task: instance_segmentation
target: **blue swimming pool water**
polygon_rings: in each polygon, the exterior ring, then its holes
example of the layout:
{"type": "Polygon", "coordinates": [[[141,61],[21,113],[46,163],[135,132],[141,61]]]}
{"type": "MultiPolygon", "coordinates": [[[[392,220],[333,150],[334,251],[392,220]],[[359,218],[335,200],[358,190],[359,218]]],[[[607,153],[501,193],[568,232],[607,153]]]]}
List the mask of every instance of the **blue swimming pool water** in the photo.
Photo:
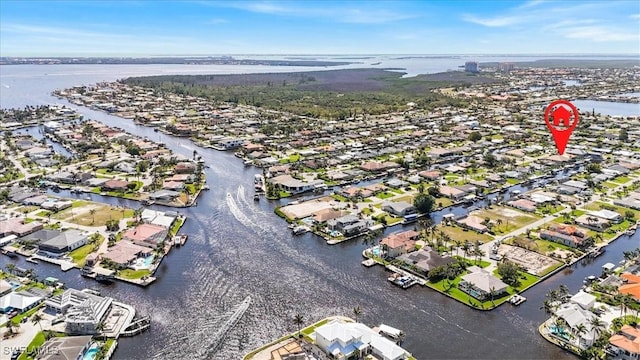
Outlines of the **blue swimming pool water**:
{"type": "Polygon", "coordinates": [[[560,327],[560,328],[554,325],[551,325],[549,328],[552,334],[554,334],[565,339],[566,340],[570,340],[569,335],[565,330],[565,329],[560,327]]]}
{"type": "Polygon", "coordinates": [[[144,261],[144,265],[147,267],[150,267],[154,259],[154,255],[150,255],[146,257],[144,261]]]}
{"type": "Polygon", "coordinates": [[[85,360],[94,360],[96,356],[99,351],[99,349],[97,345],[93,344],[84,354],[82,359],[85,360]]]}
{"type": "Polygon", "coordinates": [[[372,249],[372,251],[373,255],[379,257],[381,253],[381,249],[377,246],[372,249]]]}

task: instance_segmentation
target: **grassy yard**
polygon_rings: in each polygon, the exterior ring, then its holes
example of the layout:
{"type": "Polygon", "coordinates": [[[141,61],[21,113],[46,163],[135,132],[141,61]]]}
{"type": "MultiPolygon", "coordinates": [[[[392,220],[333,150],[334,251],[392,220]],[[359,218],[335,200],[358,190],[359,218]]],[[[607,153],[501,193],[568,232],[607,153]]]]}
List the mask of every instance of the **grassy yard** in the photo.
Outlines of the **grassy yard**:
{"type": "Polygon", "coordinates": [[[130,269],[126,269],[119,271],[117,275],[123,278],[130,279],[139,279],[146,275],[150,275],[150,271],[147,269],[136,270],[130,269]]]}
{"type": "Polygon", "coordinates": [[[76,249],[69,253],[69,255],[77,265],[82,266],[84,265],[85,259],[93,250],[94,246],[90,244],[86,244],[76,249]]]}
{"type": "Polygon", "coordinates": [[[172,237],[176,235],[181,227],[184,223],[184,218],[177,218],[173,225],[171,227],[169,231],[169,236],[172,237]]]}
{"type": "Polygon", "coordinates": [[[460,227],[456,226],[446,225],[440,224],[436,226],[436,230],[441,231],[448,235],[452,240],[465,241],[469,241],[473,243],[476,241],[483,243],[493,240],[493,237],[487,234],[480,234],[474,231],[464,229],[460,227]]]}
{"type": "Polygon", "coordinates": [[[53,216],[79,225],[90,226],[105,226],[107,221],[111,219],[119,220],[123,218],[131,218],[134,214],[134,210],[130,209],[120,209],[106,205],[90,205],[93,207],[82,208],[71,211],[70,209],[65,210],[53,216]],[[91,209],[95,209],[95,213],[91,215],[91,209]]]}
{"type": "Polygon", "coordinates": [[[435,203],[437,207],[443,208],[449,206],[453,204],[453,202],[451,199],[444,197],[439,197],[441,198],[436,198],[436,199],[435,203]]]}
{"type": "Polygon", "coordinates": [[[568,246],[563,244],[550,241],[548,240],[538,239],[534,241],[537,246],[538,253],[545,255],[549,252],[551,252],[555,250],[556,249],[560,249],[564,250],[573,251],[573,249],[568,246]]]}
{"type": "Polygon", "coordinates": [[[513,185],[517,184],[522,182],[522,180],[511,178],[507,178],[506,181],[508,184],[513,185]]]}
{"type": "Polygon", "coordinates": [[[482,219],[489,218],[494,224],[492,231],[497,234],[505,234],[530,224],[540,219],[540,217],[532,214],[527,214],[511,208],[497,206],[490,209],[485,209],[473,212],[472,215],[478,216],[482,219]],[[497,224],[498,221],[502,221],[500,225],[497,224]]]}
{"type": "Polygon", "coordinates": [[[35,355],[37,349],[38,349],[43,345],[46,340],[44,333],[45,332],[39,331],[27,347],[26,351],[23,352],[18,358],[18,360],[36,359],[35,358],[35,356],[31,356],[27,354],[31,353],[35,355]]]}
{"type": "Polygon", "coordinates": [[[333,197],[332,198],[340,202],[349,202],[349,200],[345,197],[341,195],[337,194],[333,194],[329,196],[333,197]]]}
{"type": "Polygon", "coordinates": [[[461,282],[462,274],[455,279],[451,281],[445,279],[434,283],[430,282],[427,282],[427,286],[439,292],[450,296],[460,302],[473,307],[483,309],[490,309],[502,303],[507,301],[514,291],[508,292],[500,298],[496,297],[492,304],[491,300],[481,302],[472,297],[458,288],[458,284],[461,282]]]}
{"type": "Polygon", "coordinates": [[[381,192],[375,195],[377,197],[381,199],[387,199],[397,195],[392,192],[386,191],[385,192],[381,192]]]}
{"type": "Polygon", "coordinates": [[[629,178],[631,177],[625,176],[620,176],[610,181],[621,185],[626,183],[633,179],[629,178]]]}
{"type": "MultiPolygon", "coordinates": [[[[41,303],[41,304],[21,314],[19,314],[12,318],[11,321],[12,323],[17,324],[21,322],[24,318],[27,318],[31,316],[37,312],[38,310],[44,306],[44,303],[41,303]]],[[[21,288],[20,291],[25,289],[27,288],[21,288]]]]}
{"type": "Polygon", "coordinates": [[[590,210],[599,210],[605,208],[609,208],[617,212],[623,217],[626,211],[630,211],[634,213],[635,217],[635,219],[640,219],[640,211],[614,205],[601,202],[593,202],[595,203],[591,203],[584,207],[585,209],[590,210]]]}

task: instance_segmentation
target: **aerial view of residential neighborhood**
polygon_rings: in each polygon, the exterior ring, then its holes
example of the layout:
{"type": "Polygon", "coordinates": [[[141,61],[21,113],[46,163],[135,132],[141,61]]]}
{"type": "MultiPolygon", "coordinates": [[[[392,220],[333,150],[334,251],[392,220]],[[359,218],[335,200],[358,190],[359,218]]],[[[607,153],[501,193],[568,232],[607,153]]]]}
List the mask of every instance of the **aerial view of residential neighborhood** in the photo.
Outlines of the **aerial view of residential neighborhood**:
{"type": "MultiPolygon", "coordinates": [[[[631,1],[578,3],[557,1],[424,3],[411,1],[342,3],[244,2],[36,2],[36,11],[23,2],[7,0],[0,13],[0,359],[87,360],[117,359],[370,360],[436,359],[640,359],[640,131],[640,4],[631,1]],[[408,51],[401,36],[374,45],[367,40],[372,29],[421,24],[427,13],[445,13],[458,26],[488,38],[469,48],[430,41],[432,48],[408,51]],[[260,35],[258,23],[274,25],[266,34],[282,51],[245,38],[210,48],[195,25],[199,20],[209,34],[230,34],[229,23],[243,22],[254,36],[260,35]],[[313,45],[294,33],[316,22],[344,30],[358,46],[341,49],[338,32],[330,31],[338,47],[325,47],[327,38],[313,45]],[[196,27],[164,36],[163,24],[172,17],[196,27]],[[127,29],[135,14],[142,16],[138,36],[115,32],[116,27],[127,29]],[[103,16],[114,25],[87,30],[86,18],[103,16]],[[53,22],[29,26],[37,18],[66,19],[77,14],[65,27],[53,22]],[[518,27],[519,23],[544,27],[533,35],[518,27]],[[519,35],[538,39],[525,52],[519,35]],[[562,20],[571,13],[587,20],[562,20]],[[596,53],[590,44],[608,45],[596,53]],[[536,14],[550,16],[543,24],[536,14]]],[[[457,40],[458,33],[442,23],[437,31],[457,40]]]]}

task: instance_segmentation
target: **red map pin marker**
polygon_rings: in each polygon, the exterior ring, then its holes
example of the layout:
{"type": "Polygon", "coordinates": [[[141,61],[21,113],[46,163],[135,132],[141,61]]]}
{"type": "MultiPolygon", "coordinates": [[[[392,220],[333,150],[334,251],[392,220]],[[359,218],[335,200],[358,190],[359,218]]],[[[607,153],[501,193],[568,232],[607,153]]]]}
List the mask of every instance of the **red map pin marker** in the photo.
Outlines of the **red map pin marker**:
{"type": "Polygon", "coordinates": [[[560,155],[563,155],[570,136],[578,123],[579,115],[577,108],[567,100],[556,100],[547,106],[544,116],[547,126],[551,132],[555,142],[558,151],[560,155]]]}

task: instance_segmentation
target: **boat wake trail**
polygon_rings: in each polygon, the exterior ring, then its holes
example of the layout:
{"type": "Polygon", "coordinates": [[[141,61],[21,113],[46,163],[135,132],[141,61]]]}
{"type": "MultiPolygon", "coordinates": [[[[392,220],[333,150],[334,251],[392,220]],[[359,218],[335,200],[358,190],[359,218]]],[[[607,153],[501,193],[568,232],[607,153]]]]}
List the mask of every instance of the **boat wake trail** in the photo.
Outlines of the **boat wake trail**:
{"type": "Polygon", "coordinates": [[[252,300],[250,296],[247,296],[225,323],[221,326],[217,332],[212,336],[212,340],[208,347],[202,349],[195,354],[194,358],[199,359],[211,359],[212,356],[221,344],[227,334],[240,320],[250,306],[252,300]]]}
{"type": "Polygon", "coordinates": [[[233,216],[240,222],[244,225],[250,228],[254,228],[256,226],[241,210],[231,194],[232,193],[227,193],[226,201],[233,216]]]}

